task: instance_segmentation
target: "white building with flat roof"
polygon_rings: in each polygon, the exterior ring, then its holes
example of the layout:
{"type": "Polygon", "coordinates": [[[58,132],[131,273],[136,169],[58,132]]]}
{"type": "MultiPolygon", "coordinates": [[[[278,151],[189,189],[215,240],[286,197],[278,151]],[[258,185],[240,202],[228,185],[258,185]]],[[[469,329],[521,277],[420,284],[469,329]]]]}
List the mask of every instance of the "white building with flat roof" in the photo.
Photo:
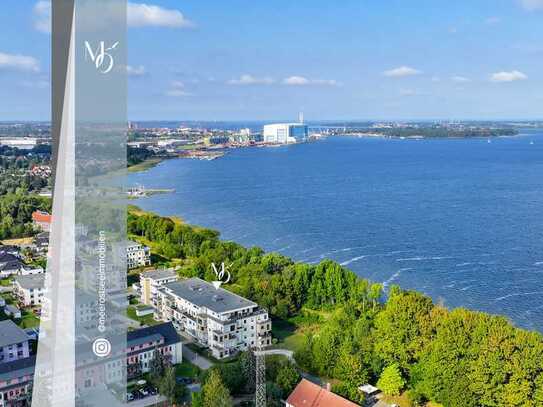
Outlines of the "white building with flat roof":
{"type": "Polygon", "coordinates": [[[151,265],[151,257],[150,248],[139,243],[132,241],[126,241],[127,268],[130,269],[147,266],[151,265]]]}
{"type": "Polygon", "coordinates": [[[308,138],[308,126],[302,123],[282,123],[278,124],[264,125],[263,136],[263,142],[273,144],[281,144],[298,143],[306,141],[308,138]]]}
{"type": "Polygon", "coordinates": [[[255,303],[224,289],[216,289],[212,284],[198,278],[191,278],[176,282],[167,284],[158,289],[157,304],[155,318],[167,321],[171,321],[178,330],[183,331],[191,336],[200,344],[209,348],[213,356],[219,359],[224,358],[255,347],[265,347],[271,345],[271,321],[267,311],[255,303]]]}
{"type": "Polygon", "coordinates": [[[174,269],[164,269],[160,270],[153,270],[140,273],[140,296],[142,304],[156,306],[156,302],[158,290],[163,285],[174,282],[178,280],[178,275],[174,269]]]}

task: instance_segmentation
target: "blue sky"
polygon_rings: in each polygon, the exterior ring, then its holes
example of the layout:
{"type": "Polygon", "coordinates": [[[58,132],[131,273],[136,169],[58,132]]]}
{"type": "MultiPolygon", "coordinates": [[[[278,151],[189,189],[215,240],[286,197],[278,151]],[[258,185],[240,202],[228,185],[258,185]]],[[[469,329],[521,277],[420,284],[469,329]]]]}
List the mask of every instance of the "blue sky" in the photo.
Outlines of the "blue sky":
{"type": "MultiPolygon", "coordinates": [[[[303,110],[308,120],[347,119],[489,119],[542,118],[543,94],[543,0],[460,0],[453,2],[442,0],[344,0],[337,2],[314,0],[273,0],[267,1],[233,0],[184,1],[176,0],[148,0],[144,3],[135,1],[129,5],[129,118],[133,120],[263,120],[296,118],[298,111],[303,110]]],[[[0,48],[0,120],[49,120],[50,35],[48,31],[48,1],[2,0],[0,48]]]]}

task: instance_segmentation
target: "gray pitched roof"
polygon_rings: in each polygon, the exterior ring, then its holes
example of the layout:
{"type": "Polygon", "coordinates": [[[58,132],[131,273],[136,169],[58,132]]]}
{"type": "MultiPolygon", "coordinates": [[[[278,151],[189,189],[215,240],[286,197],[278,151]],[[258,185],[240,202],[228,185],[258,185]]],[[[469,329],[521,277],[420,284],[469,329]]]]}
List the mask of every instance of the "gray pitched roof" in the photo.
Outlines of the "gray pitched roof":
{"type": "Polygon", "coordinates": [[[44,288],[45,274],[30,274],[32,275],[20,276],[16,276],[14,279],[22,288],[27,289],[37,289],[44,288]]]}
{"type": "Polygon", "coordinates": [[[253,302],[224,289],[220,288],[217,291],[212,284],[198,278],[191,278],[184,280],[167,284],[163,286],[172,291],[176,295],[200,307],[205,307],[216,313],[222,313],[236,310],[241,308],[254,307],[258,305],[253,302]]]}
{"type": "Polygon", "coordinates": [[[28,358],[20,359],[13,361],[5,363],[0,364],[0,381],[6,381],[11,379],[18,378],[24,376],[33,374],[35,366],[36,358],[35,354],[28,358]]]}
{"type": "Polygon", "coordinates": [[[0,264],[5,263],[14,262],[18,262],[22,264],[22,261],[16,256],[10,253],[6,252],[0,252],[0,264]]]}
{"type": "Polygon", "coordinates": [[[0,347],[24,342],[28,340],[28,337],[24,330],[18,327],[13,321],[9,320],[0,321],[0,347]]]}

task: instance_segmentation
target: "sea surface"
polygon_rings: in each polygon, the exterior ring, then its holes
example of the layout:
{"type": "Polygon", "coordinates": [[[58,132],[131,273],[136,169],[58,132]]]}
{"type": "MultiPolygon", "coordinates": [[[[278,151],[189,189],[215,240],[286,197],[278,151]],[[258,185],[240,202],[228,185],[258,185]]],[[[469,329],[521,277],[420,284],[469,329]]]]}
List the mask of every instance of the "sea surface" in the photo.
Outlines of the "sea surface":
{"type": "Polygon", "coordinates": [[[330,257],[364,277],[388,286],[394,284],[423,292],[450,308],[460,306],[507,316],[520,327],[543,331],[543,132],[527,130],[517,137],[486,139],[442,139],[408,140],[373,138],[333,137],[312,143],[274,148],[252,148],[232,150],[223,158],[212,161],[178,159],[166,161],[148,171],[129,175],[129,184],[142,184],[149,188],[175,188],[175,193],[142,198],[134,202],[141,207],[165,215],[178,215],[190,223],[218,229],[224,239],[233,240],[247,246],[255,245],[290,256],[297,260],[314,263],[330,257]]]}

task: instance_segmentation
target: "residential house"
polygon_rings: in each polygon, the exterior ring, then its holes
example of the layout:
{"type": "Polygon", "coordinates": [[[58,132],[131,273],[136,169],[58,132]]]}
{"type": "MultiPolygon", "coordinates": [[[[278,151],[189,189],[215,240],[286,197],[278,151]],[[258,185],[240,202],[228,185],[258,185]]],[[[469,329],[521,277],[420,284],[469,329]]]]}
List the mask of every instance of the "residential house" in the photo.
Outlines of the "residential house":
{"type": "Polygon", "coordinates": [[[9,362],[29,357],[30,354],[29,339],[24,330],[20,328],[11,320],[0,321],[0,364],[9,362]]]}
{"type": "Polygon", "coordinates": [[[18,273],[24,264],[22,260],[17,256],[10,253],[0,253],[0,279],[6,278],[10,276],[18,273]]]}
{"type": "MultiPolygon", "coordinates": [[[[125,350],[116,357],[112,357],[97,364],[98,359],[87,342],[76,344],[77,359],[78,364],[75,377],[76,391],[80,391],[86,389],[109,383],[118,383],[127,372],[129,379],[138,378],[141,374],[151,371],[151,363],[157,352],[172,364],[182,363],[182,341],[171,323],[157,325],[128,332],[121,340],[126,340],[125,350]]],[[[36,360],[35,354],[23,358],[3,363],[0,362],[0,407],[11,407],[21,405],[31,388],[36,360]]],[[[23,339],[19,332],[16,341],[23,339]]],[[[108,338],[113,343],[117,342],[115,338],[108,338]]],[[[13,342],[13,339],[6,339],[6,343],[13,342]]]]}
{"type": "Polygon", "coordinates": [[[37,230],[40,230],[46,232],[50,232],[52,220],[52,216],[48,213],[43,211],[36,211],[32,213],[32,219],[34,226],[37,230]]]}
{"type": "Polygon", "coordinates": [[[302,379],[290,395],[286,401],[286,407],[358,407],[360,406],[336,394],[331,392],[329,388],[324,388],[313,383],[306,379],[302,379]]]}

